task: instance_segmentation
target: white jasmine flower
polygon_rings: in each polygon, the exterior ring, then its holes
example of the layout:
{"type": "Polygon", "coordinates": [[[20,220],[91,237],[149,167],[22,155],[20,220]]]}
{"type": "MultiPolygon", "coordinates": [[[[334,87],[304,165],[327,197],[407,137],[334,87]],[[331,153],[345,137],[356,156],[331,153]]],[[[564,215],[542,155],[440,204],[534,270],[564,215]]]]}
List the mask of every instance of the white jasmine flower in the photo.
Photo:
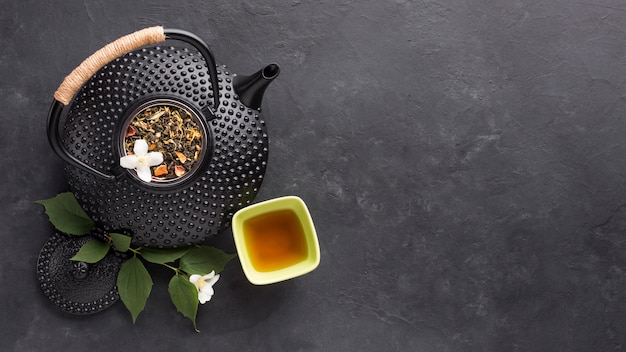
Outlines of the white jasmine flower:
{"type": "Polygon", "coordinates": [[[130,169],[135,169],[139,178],[146,182],[150,182],[152,178],[150,167],[155,166],[163,162],[163,155],[159,152],[148,152],[149,147],[146,141],[142,139],[135,141],[133,150],[134,154],[124,156],[120,158],[120,165],[125,168],[130,169]]]}
{"type": "Polygon", "coordinates": [[[214,293],[213,285],[218,281],[220,276],[213,271],[208,274],[203,276],[195,274],[190,276],[189,281],[195,285],[198,291],[198,298],[200,303],[203,304],[209,301],[214,293]]]}

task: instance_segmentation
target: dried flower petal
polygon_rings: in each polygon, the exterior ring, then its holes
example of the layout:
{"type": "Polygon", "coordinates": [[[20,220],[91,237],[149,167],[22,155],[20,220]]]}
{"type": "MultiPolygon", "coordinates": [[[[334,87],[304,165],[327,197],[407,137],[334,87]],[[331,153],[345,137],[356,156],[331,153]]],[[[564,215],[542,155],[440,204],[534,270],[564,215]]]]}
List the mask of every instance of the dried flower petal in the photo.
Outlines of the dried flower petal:
{"type": "Polygon", "coordinates": [[[177,151],[175,151],[175,153],[181,163],[185,163],[186,159],[187,160],[186,156],[182,153],[177,151]]]}
{"type": "Polygon", "coordinates": [[[127,129],[125,137],[129,137],[135,135],[137,131],[136,130],[132,125],[129,125],[127,129]]]}
{"type": "Polygon", "coordinates": [[[160,165],[154,170],[154,174],[156,177],[160,177],[166,175],[167,175],[168,171],[166,165],[160,165]]]}
{"type": "Polygon", "coordinates": [[[174,171],[176,176],[180,177],[180,176],[184,175],[185,171],[185,170],[182,166],[178,165],[175,166],[175,171],[174,171]]]}

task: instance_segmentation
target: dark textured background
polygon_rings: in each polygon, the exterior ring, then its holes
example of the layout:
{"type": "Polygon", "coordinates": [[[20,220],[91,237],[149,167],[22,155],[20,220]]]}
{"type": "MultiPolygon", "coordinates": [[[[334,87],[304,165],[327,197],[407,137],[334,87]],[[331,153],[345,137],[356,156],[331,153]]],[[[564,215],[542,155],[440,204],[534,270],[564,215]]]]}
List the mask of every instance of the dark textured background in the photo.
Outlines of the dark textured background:
{"type": "MultiPolygon", "coordinates": [[[[626,141],[626,3],[618,0],[568,1],[500,0],[378,1],[250,1],[78,1],[0,0],[0,97],[1,115],[0,264],[1,291],[0,342],[1,351],[420,351],[626,351],[626,141]],[[228,64],[233,73],[248,74],[273,61],[281,64],[282,74],[268,89],[263,107],[270,135],[270,162],[258,200],[297,194],[308,203],[319,234],[322,256],[320,267],[308,276],[259,288],[247,282],[237,261],[227,266],[212,301],[199,310],[199,335],[170,304],[166,289],[169,272],[156,270],[153,292],[135,326],[121,303],[98,315],[79,317],[63,314],[41,294],[35,272],[37,255],[52,230],[36,199],[51,197],[66,189],[62,162],[50,151],[45,134],[45,120],[52,96],[63,77],[92,52],[122,35],[156,24],[191,30],[209,43],[219,62],[228,64]]],[[[233,250],[231,235],[228,230],[215,239],[220,247],[233,250]]]]}

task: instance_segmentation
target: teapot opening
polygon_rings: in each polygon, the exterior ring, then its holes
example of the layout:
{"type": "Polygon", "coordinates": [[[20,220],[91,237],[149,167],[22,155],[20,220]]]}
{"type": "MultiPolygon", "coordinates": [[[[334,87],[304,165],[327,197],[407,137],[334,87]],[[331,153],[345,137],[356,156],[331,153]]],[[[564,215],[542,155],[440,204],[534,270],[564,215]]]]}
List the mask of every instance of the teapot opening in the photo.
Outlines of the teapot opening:
{"type": "Polygon", "coordinates": [[[169,187],[182,184],[200,169],[207,152],[208,141],[208,133],[200,113],[182,102],[173,99],[166,98],[162,99],[152,99],[132,109],[121,129],[119,139],[120,165],[136,180],[147,186],[154,187],[169,187]]]}
{"type": "Polygon", "coordinates": [[[275,64],[270,64],[268,65],[262,69],[262,74],[264,79],[269,80],[271,80],[275,78],[279,75],[280,71],[279,65],[275,64]]]}

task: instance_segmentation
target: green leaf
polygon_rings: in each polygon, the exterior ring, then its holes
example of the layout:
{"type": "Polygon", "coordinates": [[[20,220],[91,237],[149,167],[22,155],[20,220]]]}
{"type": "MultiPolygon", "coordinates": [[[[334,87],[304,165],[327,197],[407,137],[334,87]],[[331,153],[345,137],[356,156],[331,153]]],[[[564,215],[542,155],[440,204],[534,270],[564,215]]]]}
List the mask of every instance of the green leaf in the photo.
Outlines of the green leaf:
{"type": "Polygon", "coordinates": [[[76,254],[70,260],[76,261],[80,261],[88,263],[95,263],[99,261],[106,256],[111,246],[106,242],[101,241],[97,239],[92,239],[84,244],[76,254]]]}
{"type": "Polygon", "coordinates": [[[181,257],[180,264],[180,269],[181,269],[190,275],[195,274],[204,275],[209,273],[214,270],[216,274],[221,272],[225,266],[231,259],[235,257],[235,254],[229,254],[215,247],[203,246],[191,248],[186,254],[181,257]]]}
{"type": "Polygon", "coordinates": [[[170,297],[178,312],[179,312],[192,321],[196,332],[199,332],[196,325],[196,316],[199,302],[198,299],[198,292],[194,284],[193,284],[183,276],[176,274],[169,282],[168,290],[170,297]]]}
{"type": "Polygon", "coordinates": [[[149,248],[141,248],[140,254],[145,260],[152,263],[161,264],[173,262],[180,258],[188,252],[190,248],[163,249],[149,248]]]}
{"type": "Polygon", "coordinates": [[[131,237],[122,234],[116,233],[109,233],[108,235],[111,237],[113,245],[117,251],[124,252],[128,251],[131,241],[131,237]]]}
{"type": "Polygon", "coordinates": [[[84,211],[81,207],[72,193],[67,192],[60,194],[53,198],[35,201],[35,203],[43,205],[50,221],[57,230],[68,234],[80,236],[88,233],[95,227],[94,223],[84,211]]]}
{"type": "Polygon", "coordinates": [[[118,274],[117,281],[117,287],[122,301],[132,316],[133,323],[135,323],[137,317],[144,309],[147,299],[150,294],[153,283],[150,275],[141,261],[137,257],[133,257],[125,262],[122,266],[118,274]]]}

